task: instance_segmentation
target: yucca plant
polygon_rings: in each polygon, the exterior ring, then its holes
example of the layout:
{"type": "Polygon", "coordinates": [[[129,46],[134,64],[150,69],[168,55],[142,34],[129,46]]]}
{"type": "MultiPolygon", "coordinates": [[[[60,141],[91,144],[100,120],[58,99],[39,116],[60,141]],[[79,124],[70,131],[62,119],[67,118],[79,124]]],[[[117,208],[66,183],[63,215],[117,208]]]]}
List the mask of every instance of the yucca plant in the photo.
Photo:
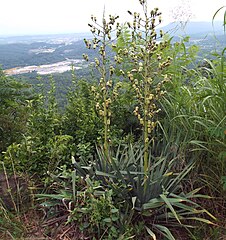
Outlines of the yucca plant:
{"type": "MultiPolygon", "coordinates": [[[[137,13],[128,13],[134,17],[132,24],[128,23],[130,31],[126,33],[128,48],[119,48],[115,61],[120,64],[126,56],[130,69],[126,72],[136,95],[137,105],[133,111],[140,123],[143,133],[142,141],[136,145],[114,146],[110,147],[109,142],[111,119],[111,102],[117,94],[118,87],[114,85],[112,79],[115,68],[109,64],[109,60],[106,56],[107,47],[111,41],[112,28],[117,18],[111,16],[108,23],[104,17],[101,25],[97,24],[96,18],[92,17],[93,24],[89,26],[94,35],[93,41],[85,40],[86,46],[90,48],[99,48],[100,58],[95,60],[95,64],[101,76],[98,89],[93,88],[96,101],[96,108],[104,124],[103,146],[97,146],[96,156],[90,160],[81,157],[80,162],[73,161],[77,174],[86,179],[86,183],[97,190],[91,197],[96,198],[98,194],[105,196],[105,192],[112,192],[112,206],[119,211],[124,223],[135,224],[137,219],[142,219],[148,233],[153,239],[157,239],[158,234],[169,239],[175,239],[171,231],[171,227],[180,226],[190,227],[189,220],[195,220],[211,224],[211,222],[203,217],[203,213],[215,220],[213,216],[196,202],[195,198],[210,198],[199,193],[200,188],[188,191],[184,187],[190,173],[194,166],[194,157],[198,157],[189,152],[195,148],[190,148],[191,144],[198,146],[203,146],[201,140],[195,138],[196,134],[203,129],[203,125],[209,123],[209,119],[204,116],[202,108],[206,104],[200,105],[200,99],[192,97],[192,93],[200,91],[199,81],[192,82],[193,85],[180,86],[177,96],[184,93],[181,105],[177,103],[177,98],[173,96],[173,89],[167,96],[164,90],[164,84],[170,80],[165,73],[174,74],[177,80],[184,77],[182,70],[180,76],[176,76],[179,64],[173,69],[166,68],[171,64],[171,58],[166,55],[169,44],[169,40],[157,43],[157,34],[155,28],[161,21],[161,15],[157,8],[148,13],[147,1],[139,0],[144,12],[144,19],[137,13]],[[165,94],[165,97],[161,103],[164,119],[158,124],[157,117],[160,110],[160,100],[165,94]],[[193,114],[197,112],[202,113],[194,117],[193,114]],[[205,120],[202,125],[199,119],[205,120]],[[174,123],[171,129],[170,122],[174,123]],[[92,184],[98,182],[98,186],[92,184]]],[[[75,176],[73,171],[72,189],[67,189],[59,194],[42,196],[56,199],[64,204],[78,207],[81,191],[76,187],[75,176]]],[[[203,78],[199,72],[185,69],[187,74],[193,74],[201,82],[203,78]]],[[[87,209],[78,209],[84,214],[89,214],[87,209]]],[[[120,38],[120,27],[117,34],[120,38]]],[[[88,56],[84,55],[84,59],[88,60],[88,56]]],[[[188,64],[185,55],[183,59],[188,64]]],[[[125,74],[122,68],[120,73],[125,74]]],[[[209,101],[208,97],[203,103],[209,101]]],[[[172,60],[177,61],[177,56],[172,60]]],[[[162,31],[159,38],[163,36],[162,31]]]]}
{"type": "MultiPolygon", "coordinates": [[[[157,44],[158,35],[155,29],[158,24],[161,23],[161,14],[157,8],[151,11],[149,16],[147,1],[139,0],[144,12],[144,18],[138,13],[128,13],[133,16],[133,23],[128,23],[128,27],[131,32],[126,31],[126,39],[127,48],[118,47],[118,53],[114,60],[119,64],[126,58],[128,65],[132,69],[126,69],[126,74],[130,81],[136,95],[137,103],[134,112],[140,123],[143,133],[143,141],[136,146],[119,146],[116,151],[112,148],[108,148],[106,153],[106,147],[97,147],[97,154],[94,161],[87,161],[87,159],[82,159],[80,163],[74,163],[78,173],[84,176],[88,175],[93,179],[100,181],[103,187],[114,192],[116,205],[125,201],[125,206],[120,209],[129,220],[133,219],[138,213],[142,216],[147,216],[151,220],[150,229],[147,225],[147,230],[154,240],[156,237],[155,230],[169,239],[175,239],[167,226],[167,222],[173,225],[176,223],[182,226],[186,218],[189,219],[199,220],[210,224],[211,222],[202,218],[195,217],[196,214],[207,213],[211,218],[216,219],[206,210],[201,208],[192,198],[201,197],[208,198],[208,196],[197,194],[200,189],[196,189],[187,193],[183,192],[182,186],[193,166],[192,158],[187,163],[188,155],[184,151],[183,146],[180,141],[184,141],[183,135],[176,148],[168,138],[163,140],[158,135],[158,141],[156,141],[154,130],[156,130],[158,113],[160,112],[159,103],[160,98],[165,94],[163,85],[171,79],[166,75],[167,69],[171,62],[171,57],[166,56],[167,50],[169,45],[169,41],[161,41],[157,44]],[[186,160],[183,165],[183,169],[176,170],[177,163],[183,160],[181,154],[186,160]],[[127,216],[125,209],[131,209],[131,213],[127,216]]],[[[161,135],[167,128],[157,128],[161,135]]],[[[160,31],[159,37],[163,38],[163,33],[160,31]]],[[[125,72],[121,68],[120,72],[125,76],[125,72]]]]}
{"type": "Polygon", "coordinates": [[[147,230],[155,240],[156,238],[156,232],[166,236],[169,239],[174,239],[169,226],[181,226],[186,225],[189,220],[195,220],[202,221],[206,223],[212,223],[199,215],[204,213],[215,219],[211,214],[196,203],[195,198],[209,198],[209,197],[198,193],[200,189],[195,189],[185,194],[182,187],[186,181],[189,174],[193,167],[193,163],[181,163],[183,156],[180,152],[180,147],[176,148],[170,144],[163,149],[163,145],[159,143],[159,146],[155,146],[155,152],[158,148],[162,148],[162,155],[155,157],[151,151],[149,153],[151,165],[149,173],[145,173],[143,162],[143,150],[140,145],[134,146],[119,146],[115,152],[111,152],[111,162],[109,162],[102,147],[97,149],[97,156],[93,162],[88,162],[84,159],[79,164],[75,163],[76,168],[81,175],[85,176],[89,175],[91,179],[101,181],[103,187],[109,190],[113,190],[115,202],[115,206],[120,206],[119,208],[124,216],[124,221],[132,221],[139,216],[147,217],[149,223],[146,224],[147,230]],[[124,205],[119,205],[124,201],[124,205]]]}

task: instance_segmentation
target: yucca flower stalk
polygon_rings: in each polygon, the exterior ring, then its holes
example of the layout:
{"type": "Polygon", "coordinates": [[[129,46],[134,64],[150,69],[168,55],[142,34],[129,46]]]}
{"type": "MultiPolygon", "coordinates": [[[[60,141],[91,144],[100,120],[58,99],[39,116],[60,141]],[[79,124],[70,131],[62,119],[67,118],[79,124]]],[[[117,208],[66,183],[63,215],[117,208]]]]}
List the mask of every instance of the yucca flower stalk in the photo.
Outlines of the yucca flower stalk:
{"type": "MultiPolygon", "coordinates": [[[[100,78],[98,83],[98,87],[92,86],[92,91],[95,97],[96,105],[96,109],[99,115],[103,119],[104,127],[103,131],[104,149],[107,156],[109,153],[110,129],[112,112],[111,111],[111,105],[114,100],[118,94],[118,90],[121,86],[120,83],[114,84],[113,77],[115,70],[114,66],[111,64],[110,57],[107,52],[107,48],[113,45],[114,39],[113,41],[112,34],[116,27],[116,20],[120,17],[116,16],[109,15],[109,20],[105,16],[105,10],[104,12],[101,25],[97,22],[97,18],[91,15],[92,24],[88,24],[94,37],[91,41],[84,39],[85,43],[88,49],[98,49],[99,53],[99,57],[95,59],[95,66],[100,74],[100,78]]],[[[89,60],[87,55],[84,54],[83,56],[85,60],[89,60]]],[[[117,28],[119,25],[117,22],[117,28]]]]}
{"type": "Polygon", "coordinates": [[[148,5],[146,0],[139,0],[140,3],[143,9],[143,18],[139,13],[127,11],[133,18],[133,23],[127,23],[129,29],[131,33],[130,49],[119,49],[118,54],[119,57],[116,60],[126,56],[130,63],[131,69],[127,71],[127,75],[134,89],[138,103],[134,110],[134,113],[137,117],[142,127],[143,131],[144,153],[144,170],[146,174],[150,166],[149,160],[149,148],[151,139],[151,134],[156,125],[156,120],[155,116],[162,110],[157,106],[157,102],[162,95],[164,95],[165,91],[163,91],[163,84],[169,80],[168,76],[163,74],[164,69],[170,65],[171,59],[170,57],[164,57],[163,53],[164,49],[168,47],[168,42],[162,40],[164,33],[160,30],[158,35],[155,28],[161,23],[161,14],[157,8],[148,12],[148,5]],[[156,41],[161,40],[158,44],[156,41]]]}

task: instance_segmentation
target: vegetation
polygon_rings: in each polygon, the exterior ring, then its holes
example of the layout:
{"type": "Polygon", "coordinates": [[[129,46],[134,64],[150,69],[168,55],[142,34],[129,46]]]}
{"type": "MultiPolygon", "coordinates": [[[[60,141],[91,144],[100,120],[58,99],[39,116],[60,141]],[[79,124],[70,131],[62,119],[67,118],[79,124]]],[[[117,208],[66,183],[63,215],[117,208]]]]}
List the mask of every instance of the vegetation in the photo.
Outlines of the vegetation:
{"type": "Polygon", "coordinates": [[[0,144],[0,152],[5,151],[7,146],[14,142],[20,140],[20,136],[24,133],[27,119],[27,104],[26,100],[30,99],[32,96],[28,85],[23,84],[18,82],[12,78],[6,77],[0,68],[0,97],[1,95],[0,102],[1,106],[0,111],[0,137],[1,135],[0,144]]]}
{"type": "Polygon", "coordinates": [[[36,233],[40,238],[91,239],[224,239],[225,234],[226,144],[226,90],[225,49],[210,60],[206,58],[200,63],[197,57],[199,49],[194,45],[186,47],[187,37],[177,42],[156,28],[161,21],[161,14],[157,8],[150,10],[146,0],[138,0],[143,10],[140,14],[128,12],[132,19],[132,23],[120,24],[118,16],[104,16],[100,22],[92,15],[90,27],[94,39],[85,39],[86,50],[83,55],[85,60],[90,61],[89,51],[95,58],[91,63],[92,77],[88,79],[79,79],[73,70],[65,81],[69,81],[65,109],[58,105],[56,82],[53,76],[47,79],[37,78],[35,94],[25,85],[6,75],[0,70],[0,99],[1,103],[0,116],[1,145],[0,188],[0,235],[2,239],[32,238],[32,229],[42,224],[36,233]],[[32,222],[33,226],[24,224],[31,213],[43,221],[32,222]]]}

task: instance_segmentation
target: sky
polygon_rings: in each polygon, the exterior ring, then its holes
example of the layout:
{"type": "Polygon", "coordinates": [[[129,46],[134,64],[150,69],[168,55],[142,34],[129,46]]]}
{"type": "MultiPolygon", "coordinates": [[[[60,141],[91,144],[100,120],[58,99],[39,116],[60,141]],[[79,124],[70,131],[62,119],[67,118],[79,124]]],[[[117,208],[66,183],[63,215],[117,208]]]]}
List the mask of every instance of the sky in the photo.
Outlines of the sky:
{"type": "MultiPolygon", "coordinates": [[[[104,6],[105,8],[106,15],[110,14],[114,15],[116,14],[120,16],[119,20],[122,22],[128,21],[131,19],[127,11],[137,12],[142,11],[138,0],[1,0],[0,27],[0,35],[20,35],[43,34],[66,33],[85,32],[89,31],[88,23],[90,22],[90,17],[93,13],[100,21],[103,14],[104,6]]],[[[219,8],[226,5],[226,0],[148,0],[150,9],[158,7],[163,14],[162,16],[164,25],[176,20],[209,21],[211,21],[214,14],[219,8]]],[[[216,19],[223,21],[223,15],[226,8],[225,8],[217,15],[216,19]]]]}

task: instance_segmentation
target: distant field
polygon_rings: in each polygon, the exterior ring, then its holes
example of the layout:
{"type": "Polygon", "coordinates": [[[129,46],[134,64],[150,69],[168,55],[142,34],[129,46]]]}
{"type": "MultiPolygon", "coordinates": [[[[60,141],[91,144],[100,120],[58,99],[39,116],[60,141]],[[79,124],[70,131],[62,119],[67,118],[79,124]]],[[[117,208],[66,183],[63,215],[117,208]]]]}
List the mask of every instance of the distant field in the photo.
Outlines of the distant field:
{"type": "Polygon", "coordinates": [[[87,66],[87,65],[84,60],[78,59],[69,59],[64,61],[51,64],[42,65],[38,66],[33,65],[35,66],[18,67],[4,70],[5,74],[10,76],[11,75],[16,75],[21,74],[30,73],[34,71],[41,75],[45,75],[55,73],[61,73],[72,70],[72,64],[74,69],[75,70],[82,69],[82,68],[87,66]]]}

